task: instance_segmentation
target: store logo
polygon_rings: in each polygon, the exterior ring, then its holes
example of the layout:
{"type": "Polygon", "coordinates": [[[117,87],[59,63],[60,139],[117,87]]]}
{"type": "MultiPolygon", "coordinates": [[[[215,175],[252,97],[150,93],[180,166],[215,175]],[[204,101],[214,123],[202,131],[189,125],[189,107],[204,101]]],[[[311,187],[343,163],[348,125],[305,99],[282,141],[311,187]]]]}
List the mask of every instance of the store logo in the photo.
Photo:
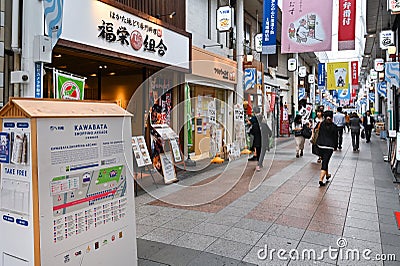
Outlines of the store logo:
{"type": "Polygon", "coordinates": [[[63,131],[64,130],[64,126],[50,126],[50,130],[53,131],[63,131]]]}

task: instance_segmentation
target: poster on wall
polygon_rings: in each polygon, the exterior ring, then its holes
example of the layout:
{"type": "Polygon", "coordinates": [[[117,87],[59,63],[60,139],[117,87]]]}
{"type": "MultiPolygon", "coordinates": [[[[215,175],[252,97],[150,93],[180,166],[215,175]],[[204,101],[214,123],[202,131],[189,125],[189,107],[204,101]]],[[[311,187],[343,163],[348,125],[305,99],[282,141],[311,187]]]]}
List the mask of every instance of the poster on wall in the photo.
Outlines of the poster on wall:
{"type": "Polygon", "coordinates": [[[169,184],[178,181],[178,180],[176,177],[175,168],[172,161],[172,156],[171,152],[167,152],[165,153],[161,153],[160,155],[163,172],[163,175],[165,184],[169,184]]]}
{"type": "Polygon", "coordinates": [[[237,147],[240,149],[244,148],[246,145],[245,124],[244,116],[245,114],[244,110],[242,105],[238,104],[234,104],[234,143],[235,141],[237,147]]]}
{"type": "Polygon", "coordinates": [[[143,136],[135,136],[133,137],[132,138],[132,150],[138,167],[142,167],[144,166],[151,165],[151,160],[147,147],[145,140],[143,136]]]}

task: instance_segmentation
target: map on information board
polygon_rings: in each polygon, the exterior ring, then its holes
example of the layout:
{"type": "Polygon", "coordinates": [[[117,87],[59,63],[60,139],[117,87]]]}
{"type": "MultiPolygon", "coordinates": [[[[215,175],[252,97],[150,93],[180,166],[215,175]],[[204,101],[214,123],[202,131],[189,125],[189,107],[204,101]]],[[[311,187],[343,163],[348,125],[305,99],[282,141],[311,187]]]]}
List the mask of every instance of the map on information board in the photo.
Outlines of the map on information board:
{"type": "Polygon", "coordinates": [[[147,165],[151,165],[152,163],[146,144],[145,140],[143,136],[135,136],[137,137],[132,137],[132,150],[134,154],[135,159],[137,163],[138,167],[146,166],[147,165]]]}
{"type": "Polygon", "coordinates": [[[50,183],[50,191],[53,198],[53,216],[63,215],[86,208],[92,205],[105,202],[122,197],[126,194],[126,177],[124,165],[117,165],[119,166],[110,167],[62,176],[54,177],[50,183]]]}

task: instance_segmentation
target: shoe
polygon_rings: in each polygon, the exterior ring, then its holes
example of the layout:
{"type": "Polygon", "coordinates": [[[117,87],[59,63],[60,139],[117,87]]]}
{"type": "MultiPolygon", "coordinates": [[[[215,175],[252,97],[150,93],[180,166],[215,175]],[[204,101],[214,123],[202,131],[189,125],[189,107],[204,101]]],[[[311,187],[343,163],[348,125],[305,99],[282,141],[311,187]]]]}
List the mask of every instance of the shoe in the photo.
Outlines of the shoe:
{"type": "Polygon", "coordinates": [[[370,140],[367,140],[366,143],[370,143],[370,140]]]}
{"type": "Polygon", "coordinates": [[[256,166],[256,171],[259,172],[261,170],[259,166],[256,166]]]}
{"type": "Polygon", "coordinates": [[[354,152],[358,149],[355,148],[353,148],[353,152],[354,152]]]}
{"type": "Polygon", "coordinates": [[[321,163],[323,161],[319,158],[318,157],[317,163],[321,163]]]}
{"type": "Polygon", "coordinates": [[[300,155],[301,156],[303,156],[303,150],[301,150],[300,155]]]}
{"type": "Polygon", "coordinates": [[[326,185],[323,181],[319,181],[320,188],[321,187],[326,185]]]}
{"type": "Polygon", "coordinates": [[[256,161],[257,159],[254,155],[253,157],[248,159],[248,161],[256,161]]]}
{"type": "Polygon", "coordinates": [[[331,174],[327,175],[326,176],[326,181],[328,182],[331,177],[331,174]]]}
{"type": "Polygon", "coordinates": [[[342,150],[342,147],[338,147],[339,150],[342,150]]]}
{"type": "Polygon", "coordinates": [[[298,153],[296,154],[296,158],[299,158],[300,157],[298,153]]]}
{"type": "Polygon", "coordinates": [[[337,151],[337,148],[335,148],[334,151],[337,151]]]}

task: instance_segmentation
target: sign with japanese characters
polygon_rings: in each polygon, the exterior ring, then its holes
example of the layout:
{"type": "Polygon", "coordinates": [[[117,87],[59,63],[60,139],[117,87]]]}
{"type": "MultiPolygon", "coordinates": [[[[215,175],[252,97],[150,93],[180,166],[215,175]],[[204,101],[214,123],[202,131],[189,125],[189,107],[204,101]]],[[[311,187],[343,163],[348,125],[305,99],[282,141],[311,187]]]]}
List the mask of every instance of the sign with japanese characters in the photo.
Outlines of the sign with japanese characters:
{"type": "Polygon", "coordinates": [[[388,0],[388,10],[389,10],[394,14],[398,12],[400,12],[400,0],[388,0]]]}
{"type": "Polygon", "coordinates": [[[216,26],[217,24],[217,30],[221,32],[228,31],[232,28],[233,16],[233,9],[229,6],[222,6],[218,8],[216,12],[217,16],[217,21],[216,26]]]}
{"type": "Polygon", "coordinates": [[[385,50],[389,48],[387,47],[394,44],[394,32],[390,30],[380,31],[380,48],[385,50]]]}
{"type": "Polygon", "coordinates": [[[67,40],[107,50],[175,66],[180,68],[189,69],[189,57],[190,53],[189,46],[189,37],[183,35],[117,8],[100,1],[88,0],[69,0],[64,3],[65,14],[73,14],[73,16],[65,16],[63,20],[63,31],[61,38],[67,40]]]}
{"type": "Polygon", "coordinates": [[[339,9],[338,32],[338,50],[355,50],[355,30],[356,18],[355,20],[356,12],[356,0],[339,0],[339,9]]]}
{"type": "Polygon", "coordinates": [[[351,64],[351,78],[352,82],[351,85],[356,86],[358,85],[358,61],[352,61],[351,64]]]}
{"type": "Polygon", "coordinates": [[[264,0],[263,5],[263,17],[262,32],[263,36],[262,41],[262,54],[275,54],[276,52],[277,18],[277,11],[278,7],[277,4],[277,0],[264,0]]]}
{"type": "Polygon", "coordinates": [[[331,51],[332,21],[332,15],[333,1],[329,0],[292,0],[290,1],[283,1],[282,12],[282,32],[281,36],[282,40],[281,53],[298,53],[324,51],[331,51]]]}

